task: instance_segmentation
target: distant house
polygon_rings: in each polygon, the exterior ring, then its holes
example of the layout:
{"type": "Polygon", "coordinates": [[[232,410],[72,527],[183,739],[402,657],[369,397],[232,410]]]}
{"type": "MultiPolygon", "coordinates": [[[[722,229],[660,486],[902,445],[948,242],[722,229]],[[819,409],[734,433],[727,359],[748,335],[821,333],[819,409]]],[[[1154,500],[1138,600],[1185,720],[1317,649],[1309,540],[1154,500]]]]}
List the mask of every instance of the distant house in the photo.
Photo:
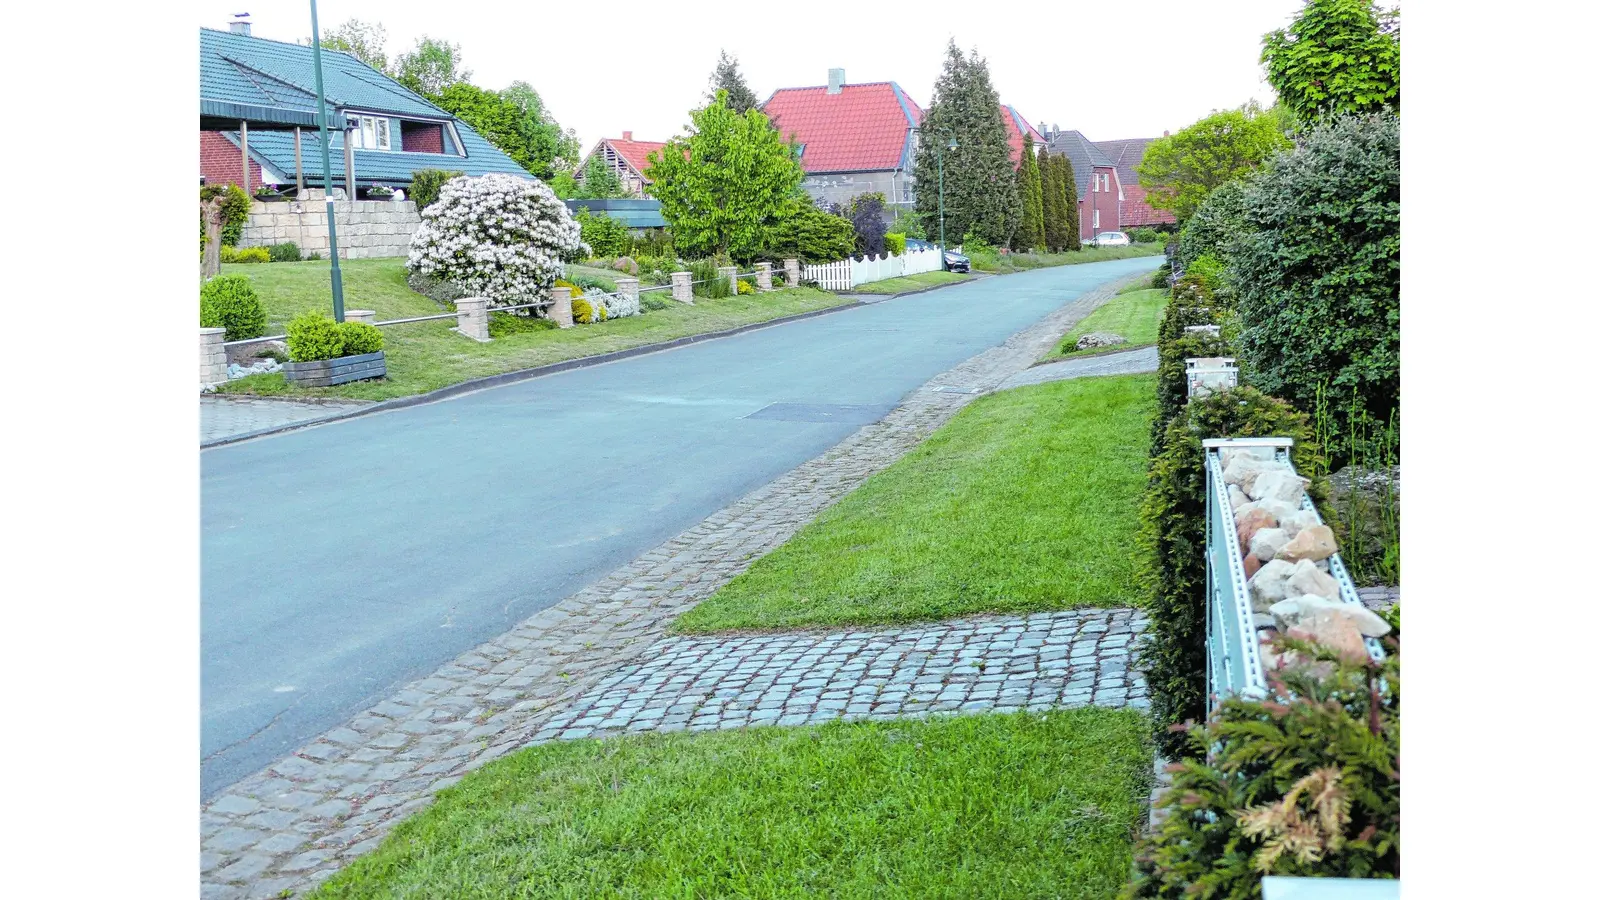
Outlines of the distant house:
{"type": "Polygon", "coordinates": [[[1085,241],[1102,232],[1124,230],[1121,214],[1123,198],[1121,183],[1115,162],[1077,130],[1052,130],[1045,134],[1051,154],[1065,154],[1072,164],[1079,199],[1080,235],[1085,241]]]}
{"type": "Polygon", "coordinates": [[[634,141],[632,131],[623,131],[620,139],[605,138],[600,140],[580,164],[575,174],[580,184],[592,158],[598,155],[617,175],[630,196],[637,198],[647,198],[650,181],[644,173],[649,167],[649,155],[665,146],[665,142],[634,141]]]}
{"type": "Polygon", "coordinates": [[[804,188],[819,204],[842,203],[861,193],[881,192],[891,205],[909,206],[915,199],[911,173],[923,111],[895,81],[846,85],[844,69],[830,69],[826,86],[777,89],[762,107],[784,138],[799,146],[804,188]]]}
{"type": "MultiPolygon", "coordinates": [[[[264,182],[285,186],[323,187],[312,47],[252,37],[249,22],[238,21],[227,31],[200,28],[200,174],[207,183],[233,183],[249,189],[264,182]]],[[[479,175],[495,172],[533,177],[460,120],[345,52],[325,51],[321,54],[325,97],[329,110],[331,182],[338,188],[409,187],[415,170],[444,169],[479,175]]]]}
{"type": "Polygon", "coordinates": [[[1156,210],[1149,206],[1146,200],[1146,190],[1139,185],[1137,173],[1134,167],[1140,163],[1147,148],[1154,138],[1145,138],[1098,142],[1095,144],[1116,166],[1124,197],[1121,220],[1124,228],[1171,226],[1176,224],[1175,216],[1168,210],[1156,210]]]}
{"type": "Polygon", "coordinates": [[[1002,117],[1007,128],[1013,166],[1020,167],[1025,135],[1032,138],[1035,150],[1046,142],[1043,134],[1032,126],[1013,106],[1002,106],[1002,117]]]}

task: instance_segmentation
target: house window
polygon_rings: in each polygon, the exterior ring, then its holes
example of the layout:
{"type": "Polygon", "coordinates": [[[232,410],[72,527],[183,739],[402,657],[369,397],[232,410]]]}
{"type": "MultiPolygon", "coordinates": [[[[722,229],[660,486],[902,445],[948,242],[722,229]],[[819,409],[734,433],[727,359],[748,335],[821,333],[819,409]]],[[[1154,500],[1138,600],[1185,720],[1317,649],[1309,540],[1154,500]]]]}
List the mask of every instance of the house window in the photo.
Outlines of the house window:
{"type": "Polygon", "coordinates": [[[391,150],[389,126],[389,121],[387,117],[361,116],[356,118],[360,126],[352,130],[352,146],[357,149],[378,150],[391,150]]]}
{"type": "Polygon", "coordinates": [[[1092,223],[1092,227],[1096,232],[1100,227],[1100,210],[1097,208],[1093,210],[1092,223]]]}

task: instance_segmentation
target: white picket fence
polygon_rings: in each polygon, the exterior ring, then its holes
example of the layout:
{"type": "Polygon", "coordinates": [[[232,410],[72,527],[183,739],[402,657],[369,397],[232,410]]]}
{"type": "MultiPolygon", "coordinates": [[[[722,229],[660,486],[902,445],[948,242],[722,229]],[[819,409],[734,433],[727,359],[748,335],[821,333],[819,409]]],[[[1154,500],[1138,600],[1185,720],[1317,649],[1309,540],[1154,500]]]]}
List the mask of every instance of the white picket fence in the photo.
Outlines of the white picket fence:
{"type": "Polygon", "coordinates": [[[819,286],[828,290],[844,291],[861,285],[892,278],[940,270],[942,266],[938,250],[933,249],[859,260],[849,259],[821,265],[805,265],[802,270],[802,280],[815,282],[819,286]]]}

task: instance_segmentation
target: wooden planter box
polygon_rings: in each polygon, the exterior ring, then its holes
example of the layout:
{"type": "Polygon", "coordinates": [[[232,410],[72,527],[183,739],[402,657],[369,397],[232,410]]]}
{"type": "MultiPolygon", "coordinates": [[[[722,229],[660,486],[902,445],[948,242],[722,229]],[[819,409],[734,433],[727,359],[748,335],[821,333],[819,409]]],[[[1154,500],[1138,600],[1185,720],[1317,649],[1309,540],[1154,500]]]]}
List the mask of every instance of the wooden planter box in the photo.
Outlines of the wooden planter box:
{"type": "Polygon", "coordinates": [[[288,362],[283,364],[282,370],[288,382],[307,387],[326,387],[353,381],[382,377],[386,374],[385,354],[381,350],[374,353],[308,362],[288,362]]]}

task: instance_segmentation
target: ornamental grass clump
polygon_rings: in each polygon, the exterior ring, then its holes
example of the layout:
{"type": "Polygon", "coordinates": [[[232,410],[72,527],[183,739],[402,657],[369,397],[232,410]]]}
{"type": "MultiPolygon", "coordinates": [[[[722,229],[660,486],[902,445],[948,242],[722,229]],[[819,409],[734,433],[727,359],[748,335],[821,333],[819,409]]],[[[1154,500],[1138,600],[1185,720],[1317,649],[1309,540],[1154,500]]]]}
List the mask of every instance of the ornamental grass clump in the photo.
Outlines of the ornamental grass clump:
{"type": "Polygon", "coordinates": [[[411,243],[407,264],[409,272],[450,282],[471,295],[487,297],[494,308],[546,301],[549,287],[563,274],[564,260],[589,254],[589,248],[582,243],[580,227],[551,189],[542,182],[503,174],[491,174],[480,177],[453,178],[441,187],[438,199],[421,213],[422,223],[411,243]]]}

